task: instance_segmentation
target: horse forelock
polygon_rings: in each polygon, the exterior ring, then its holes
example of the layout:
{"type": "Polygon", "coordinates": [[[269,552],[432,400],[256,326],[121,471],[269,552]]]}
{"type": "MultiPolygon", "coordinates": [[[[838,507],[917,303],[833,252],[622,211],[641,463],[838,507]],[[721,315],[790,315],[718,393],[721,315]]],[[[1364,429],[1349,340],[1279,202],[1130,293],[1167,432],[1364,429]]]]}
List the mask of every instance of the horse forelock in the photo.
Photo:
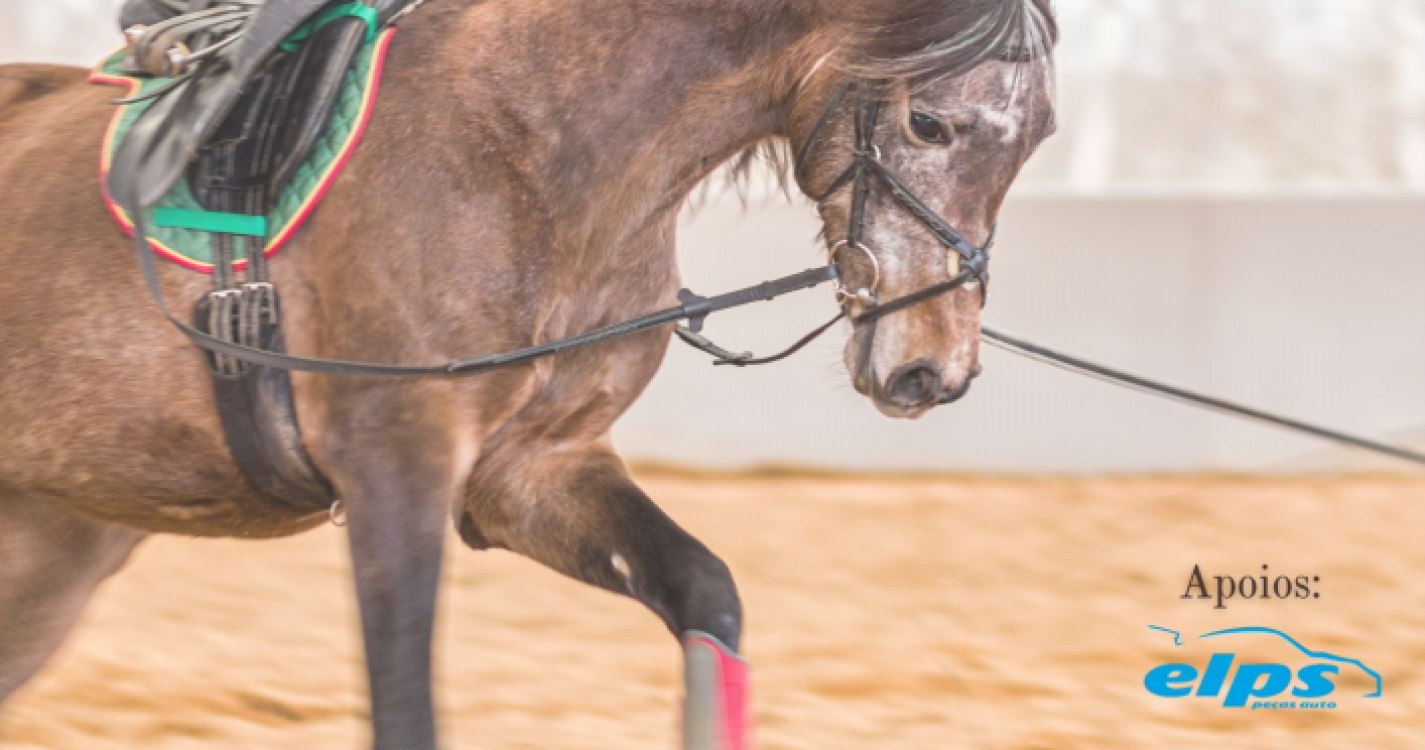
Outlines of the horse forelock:
{"type": "MultiPolygon", "coordinates": [[[[802,89],[815,77],[830,75],[885,81],[903,81],[914,90],[967,72],[984,61],[995,60],[1021,64],[1014,76],[1022,76],[1029,64],[1053,68],[1052,51],[1058,40],[1058,27],[1050,0],[831,0],[822,45],[811,46],[825,50],[804,64],[794,90],[802,89]]],[[[776,138],[754,143],[723,166],[723,180],[744,197],[753,178],[764,169],[775,176],[784,193],[789,191],[793,158],[784,139],[776,138]]],[[[1053,75],[1046,76],[1047,85],[1052,86],[1053,75]]]]}

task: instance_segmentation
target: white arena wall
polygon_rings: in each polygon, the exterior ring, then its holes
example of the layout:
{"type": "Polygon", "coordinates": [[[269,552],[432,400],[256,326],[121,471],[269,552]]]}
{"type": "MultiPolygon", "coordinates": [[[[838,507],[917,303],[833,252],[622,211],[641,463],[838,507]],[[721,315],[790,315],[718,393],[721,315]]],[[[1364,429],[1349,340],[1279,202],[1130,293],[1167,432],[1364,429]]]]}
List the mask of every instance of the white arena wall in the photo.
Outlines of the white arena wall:
{"type": "MultiPolygon", "coordinates": [[[[1002,216],[987,323],[1072,352],[1323,423],[1419,445],[1425,444],[1425,196],[1157,196],[1083,197],[1032,195],[1011,198],[1002,216]]],[[[1275,430],[1149,398],[985,348],[985,372],[965,399],[915,422],[888,420],[852,390],[840,361],[840,331],[781,365],[744,369],[712,367],[704,356],[675,341],[660,376],[616,430],[616,441],[626,458],[712,468],[770,465],[886,470],[1026,472],[1253,471],[1279,472],[1380,468],[1392,466],[1275,430]]],[[[679,245],[685,284],[703,294],[721,292],[818,264],[814,212],[801,201],[759,200],[748,208],[729,198],[712,201],[684,219],[679,245]]],[[[707,332],[723,346],[766,353],[781,348],[833,313],[829,290],[818,290],[716,316],[707,332]]]]}

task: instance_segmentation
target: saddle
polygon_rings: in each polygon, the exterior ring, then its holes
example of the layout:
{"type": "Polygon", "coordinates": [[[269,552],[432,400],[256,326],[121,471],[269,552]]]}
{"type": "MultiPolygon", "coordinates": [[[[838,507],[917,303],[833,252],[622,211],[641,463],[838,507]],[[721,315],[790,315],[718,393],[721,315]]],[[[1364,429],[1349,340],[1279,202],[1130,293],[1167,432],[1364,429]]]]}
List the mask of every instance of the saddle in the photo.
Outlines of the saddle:
{"type": "MultiPolygon", "coordinates": [[[[192,210],[156,209],[156,224],[204,232],[211,243],[213,291],[197,302],[194,326],[223,341],[283,352],[279,296],[267,268],[267,220],[283,190],[312,153],[329,123],[353,60],[387,25],[423,0],[127,0],[119,16],[128,45],[119,67],[126,76],[154,79],[138,96],[118,103],[147,105],[122,135],[111,156],[105,186],[110,199],[132,218],[135,234],[143,234],[143,212],[153,208],[183,180],[198,208],[192,210]]],[[[332,507],[332,488],[312,463],[301,442],[288,373],[208,351],[207,360],[228,445],[239,465],[260,490],[296,510],[315,511],[332,507]]]]}

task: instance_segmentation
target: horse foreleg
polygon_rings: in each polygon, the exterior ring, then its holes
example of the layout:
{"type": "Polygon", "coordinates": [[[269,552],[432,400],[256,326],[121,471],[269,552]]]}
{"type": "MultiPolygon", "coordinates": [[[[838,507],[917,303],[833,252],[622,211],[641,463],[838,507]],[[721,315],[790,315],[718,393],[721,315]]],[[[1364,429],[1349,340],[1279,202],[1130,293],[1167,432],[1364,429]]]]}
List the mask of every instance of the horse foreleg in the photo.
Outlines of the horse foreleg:
{"type": "Polygon", "coordinates": [[[541,462],[529,452],[520,455],[524,475],[541,477],[532,488],[538,497],[512,497],[497,510],[488,507],[489,497],[478,498],[460,521],[462,534],[473,546],[499,545],[533,559],[570,577],[638,600],[658,615],[685,647],[684,750],[749,750],[750,732],[748,666],[736,653],[742,634],[742,608],[729,568],[702,544],[677,525],[627,476],[617,456],[596,452],[576,459],[564,454],[541,462]]]}
{"type": "Polygon", "coordinates": [[[101,524],[51,507],[41,500],[0,496],[0,705],[39,670],[68,635],[96,587],[119,568],[144,535],[133,530],[101,524]]]}
{"type": "Polygon", "coordinates": [[[347,515],[350,546],[364,640],[375,750],[433,750],[437,743],[431,683],[432,635],[443,544],[452,493],[451,484],[419,461],[377,460],[362,461],[331,475],[347,515]]]}

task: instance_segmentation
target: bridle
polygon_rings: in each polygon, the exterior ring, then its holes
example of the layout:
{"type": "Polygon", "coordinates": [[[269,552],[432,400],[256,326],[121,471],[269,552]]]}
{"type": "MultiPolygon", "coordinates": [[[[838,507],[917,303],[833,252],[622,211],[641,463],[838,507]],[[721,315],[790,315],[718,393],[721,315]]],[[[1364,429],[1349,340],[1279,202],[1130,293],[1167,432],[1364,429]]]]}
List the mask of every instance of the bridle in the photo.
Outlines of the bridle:
{"type": "Polygon", "coordinates": [[[677,327],[676,332],[685,343],[715,356],[714,365],[748,366],[775,363],[799,351],[847,316],[852,303],[860,303],[866,310],[850,319],[859,328],[977,281],[983,306],[987,300],[989,256],[996,232],[993,228],[984,245],[978,247],[925,204],[882,160],[882,151],[875,141],[876,130],[884,103],[884,88],[864,81],[847,81],[839,86],[798,151],[794,167],[795,179],[811,195],[806,169],[812,150],[848,97],[854,90],[856,106],[853,118],[854,141],[852,162],[814,199],[820,208],[849,185],[852,195],[846,236],[831,246],[828,269],[833,270],[840,313],[777,355],[757,358],[749,353],[733,354],[698,334],[699,321],[688,327],[677,327]],[[957,254],[959,273],[951,278],[887,302],[880,301],[881,264],[872,248],[864,240],[867,204],[873,179],[888,190],[892,198],[949,250],[957,254]],[[873,274],[870,284],[851,290],[839,265],[840,252],[851,249],[859,250],[869,263],[873,274]]]}
{"type": "Polygon", "coordinates": [[[852,319],[853,325],[861,326],[946,293],[972,282],[979,282],[982,306],[987,297],[989,257],[995,234],[994,229],[983,246],[974,245],[949,223],[929,208],[882,160],[882,151],[875,142],[876,130],[884,102],[883,88],[863,81],[849,81],[840,85],[799,150],[795,164],[795,177],[804,188],[810,186],[805,171],[812,150],[847,97],[854,90],[855,96],[853,161],[815,199],[819,207],[849,185],[851,189],[851,202],[846,237],[833,244],[830,261],[835,265],[841,251],[852,249],[860,251],[870,263],[874,274],[870,286],[851,291],[845,287],[844,275],[838,282],[838,297],[844,306],[856,301],[869,309],[852,319]],[[889,191],[893,199],[942,244],[958,256],[959,273],[950,279],[882,304],[879,298],[880,264],[874,252],[864,241],[867,205],[873,179],[889,191]]]}
{"type": "Polygon", "coordinates": [[[853,88],[856,93],[854,160],[816,200],[820,206],[849,184],[852,190],[851,213],[846,237],[834,245],[827,265],[709,298],[684,289],[679,294],[680,305],[577,335],[511,351],[459,359],[436,365],[404,365],[336,360],[298,356],[219,339],[175,317],[163,299],[137,196],[130,196],[134,226],[133,248],[149,294],[169,322],[201,349],[240,361],[280,370],[395,378],[417,378],[461,375],[492,371],[686,320],[688,325],[676,325],[675,332],[686,343],[715,357],[714,365],[748,366],[775,363],[799,351],[847,316],[853,299],[867,309],[850,320],[858,328],[976,281],[980,284],[982,305],[987,291],[989,252],[995,233],[981,246],[976,246],[928,207],[882,162],[880,149],[873,140],[883,102],[880,87],[864,82],[848,82],[839,87],[799,150],[795,168],[798,181],[805,187],[804,167],[811,151],[853,88]],[[872,177],[889,191],[892,197],[940,242],[959,256],[960,273],[947,280],[884,303],[878,298],[881,264],[863,238],[872,177]],[[812,288],[828,281],[835,282],[841,312],[778,355],[759,358],[749,353],[734,353],[715,344],[699,334],[708,314],[771,299],[799,290],[812,288]],[[871,284],[851,292],[839,273],[838,256],[845,248],[862,251],[875,271],[871,284]]]}
{"type": "Polygon", "coordinates": [[[853,160],[815,199],[819,208],[848,186],[851,190],[851,203],[846,236],[831,246],[828,269],[833,271],[840,313],[777,355],[757,358],[749,353],[733,354],[698,334],[700,323],[697,319],[689,326],[675,329],[682,341],[716,357],[714,365],[748,366],[775,363],[799,351],[847,316],[852,303],[860,303],[865,310],[850,319],[859,328],[977,281],[980,287],[982,307],[987,300],[989,255],[995,236],[994,228],[983,246],[977,246],[926,205],[882,160],[882,151],[875,141],[876,129],[884,103],[883,88],[864,81],[847,81],[839,86],[798,151],[794,166],[796,181],[811,195],[806,168],[813,147],[827,131],[830,123],[851,92],[855,92],[853,160]],[[952,278],[887,302],[880,301],[881,264],[872,248],[864,240],[867,204],[873,180],[888,190],[892,198],[949,250],[956,253],[960,272],[952,278]],[[862,253],[872,269],[871,284],[851,290],[839,265],[840,252],[853,249],[862,253]]]}

